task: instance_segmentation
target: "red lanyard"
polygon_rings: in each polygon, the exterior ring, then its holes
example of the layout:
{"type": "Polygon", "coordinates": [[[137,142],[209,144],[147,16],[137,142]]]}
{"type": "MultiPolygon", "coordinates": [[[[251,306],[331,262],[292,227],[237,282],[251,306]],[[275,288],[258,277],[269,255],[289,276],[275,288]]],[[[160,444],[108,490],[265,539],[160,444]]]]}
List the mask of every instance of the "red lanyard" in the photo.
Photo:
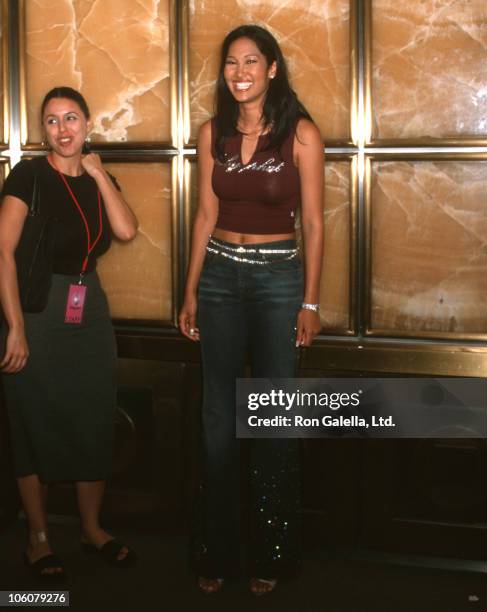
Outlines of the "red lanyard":
{"type": "Polygon", "coordinates": [[[53,159],[49,158],[50,161],[64,183],[70,195],[80,214],[85,226],[87,237],[87,254],[83,262],[80,274],[80,281],[81,283],[81,278],[87,268],[89,256],[100,239],[103,231],[103,223],[101,201],[101,194],[99,189],[97,188],[99,221],[99,230],[98,234],[93,242],[91,240],[91,235],[88,223],[85,215],[77,199],[69,185],[64,175],[58,169],[53,159]]]}

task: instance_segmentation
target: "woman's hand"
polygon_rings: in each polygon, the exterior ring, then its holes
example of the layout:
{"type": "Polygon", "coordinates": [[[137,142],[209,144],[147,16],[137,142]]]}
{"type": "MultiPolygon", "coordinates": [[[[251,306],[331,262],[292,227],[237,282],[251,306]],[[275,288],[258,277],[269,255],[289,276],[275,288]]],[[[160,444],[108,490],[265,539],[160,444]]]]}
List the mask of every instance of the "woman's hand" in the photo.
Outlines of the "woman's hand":
{"type": "Polygon", "coordinates": [[[194,341],[199,341],[199,330],[196,326],[197,300],[195,295],[190,297],[186,297],[178,317],[179,327],[184,336],[194,341]]]}
{"type": "Polygon", "coordinates": [[[82,155],[81,160],[81,164],[88,174],[94,178],[97,172],[103,171],[102,161],[99,155],[95,153],[90,153],[85,155],[82,155]]]}
{"type": "Polygon", "coordinates": [[[298,315],[297,322],[296,347],[303,346],[310,346],[312,343],[316,335],[320,332],[321,328],[320,318],[318,313],[314,311],[305,309],[301,309],[298,315]]]}
{"type": "Polygon", "coordinates": [[[7,338],[5,355],[0,363],[0,369],[5,373],[17,373],[25,367],[29,355],[29,351],[24,332],[14,329],[10,329],[7,338]]]}

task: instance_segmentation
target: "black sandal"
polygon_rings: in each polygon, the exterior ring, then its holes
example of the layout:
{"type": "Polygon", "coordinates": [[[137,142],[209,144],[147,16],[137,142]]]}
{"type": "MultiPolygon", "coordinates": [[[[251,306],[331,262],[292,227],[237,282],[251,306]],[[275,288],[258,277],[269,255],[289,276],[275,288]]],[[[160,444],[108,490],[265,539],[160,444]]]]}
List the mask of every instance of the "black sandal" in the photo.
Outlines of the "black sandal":
{"type": "Polygon", "coordinates": [[[38,559],[34,562],[30,562],[27,554],[25,552],[24,559],[26,564],[36,579],[46,584],[63,583],[67,582],[67,574],[63,564],[57,555],[50,553],[38,559]],[[63,571],[53,572],[47,572],[44,570],[52,569],[55,568],[59,568],[63,571]]]}
{"type": "Polygon", "coordinates": [[[133,565],[137,559],[137,557],[134,552],[129,549],[128,547],[114,539],[108,541],[100,548],[88,543],[82,543],[82,548],[85,553],[90,554],[97,554],[106,562],[111,565],[118,567],[128,567],[133,565]],[[123,558],[119,559],[119,556],[123,548],[127,548],[128,552],[123,558]]]}

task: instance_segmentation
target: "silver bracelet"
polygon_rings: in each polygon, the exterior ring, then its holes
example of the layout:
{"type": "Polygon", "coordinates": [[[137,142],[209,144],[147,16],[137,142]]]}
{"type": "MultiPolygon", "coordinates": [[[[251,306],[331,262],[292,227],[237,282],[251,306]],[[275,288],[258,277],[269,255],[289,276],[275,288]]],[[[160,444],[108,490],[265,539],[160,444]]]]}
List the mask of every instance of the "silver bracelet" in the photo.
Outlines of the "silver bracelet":
{"type": "Polygon", "coordinates": [[[307,303],[303,302],[301,308],[306,310],[310,310],[315,312],[319,312],[319,304],[315,304],[307,303]]]}

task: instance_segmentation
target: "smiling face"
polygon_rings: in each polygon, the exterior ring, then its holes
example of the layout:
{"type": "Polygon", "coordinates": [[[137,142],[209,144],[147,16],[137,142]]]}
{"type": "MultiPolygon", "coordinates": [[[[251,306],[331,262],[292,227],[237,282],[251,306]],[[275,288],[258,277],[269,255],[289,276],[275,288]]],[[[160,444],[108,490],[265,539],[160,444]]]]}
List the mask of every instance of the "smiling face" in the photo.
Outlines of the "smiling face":
{"type": "Polygon", "coordinates": [[[270,81],[275,76],[276,68],[276,61],[269,66],[266,58],[251,39],[243,37],[236,40],[230,45],[224,67],[224,78],[228,88],[238,103],[259,102],[263,105],[270,81]]]}
{"type": "Polygon", "coordinates": [[[44,111],[43,120],[43,124],[48,144],[53,152],[63,157],[71,157],[80,154],[90,126],[88,121],[80,107],[75,101],[67,98],[52,98],[47,104],[44,111]]]}

